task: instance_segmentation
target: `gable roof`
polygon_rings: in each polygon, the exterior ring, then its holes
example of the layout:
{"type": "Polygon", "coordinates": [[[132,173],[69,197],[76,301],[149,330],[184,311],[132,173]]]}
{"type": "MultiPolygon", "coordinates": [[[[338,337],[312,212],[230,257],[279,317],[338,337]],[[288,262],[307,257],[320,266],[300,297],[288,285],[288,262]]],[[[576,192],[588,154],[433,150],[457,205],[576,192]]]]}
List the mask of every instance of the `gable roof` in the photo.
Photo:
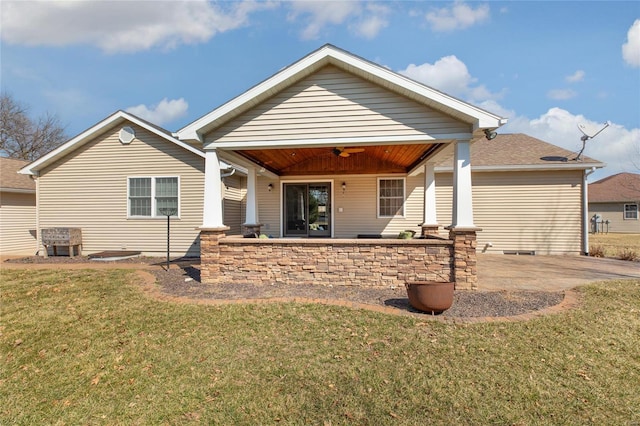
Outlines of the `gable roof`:
{"type": "MultiPolygon", "coordinates": [[[[495,139],[477,138],[471,145],[471,165],[473,170],[499,171],[520,170],[544,170],[559,169],[568,170],[602,168],[606,164],[582,155],[582,161],[575,161],[576,153],[522,133],[514,134],[498,134],[495,139]]],[[[451,155],[436,166],[436,171],[443,171],[452,170],[451,155]]]]}
{"type": "Polygon", "coordinates": [[[23,160],[0,157],[0,191],[7,192],[34,193],[36,192],[36,186],[34,181],[29,176],[18,174],[19,170],[26,166],[30,162],[23,160]]]}
{"type": "Polygon", "coordinates": [[[219,107],[181,129],[176,133],[181,140],[202,140],[202,136],[224,123],[234,118],[298,81],[312,74],[325,66],[330,64],[366,80],[437,110],[441,111],[461,121],[472,124],[478,136],[483,129],[494,129],[506,123],[506,119],[503,118],[401,75],[386,68],[331,45],[327,44],[255,86],[244,93],[219,107]]]}
{"type": "Polygon", "coordinates": [[[111,126],[126,122],[133,123],[160,137],[189,151],[203,158],[205,154],[200,150],[189,145],[175,138],[167,131],[132,114],[119,110],[113,114],[68,141],[20,170],[19,173],[26,174],[35,174],[50,164],[67,155],[80,147],[111,126]]]}
{"type": "Polygon", "coordinates": [[[589,202],[625,202],[629,201],[640,202],[640,174],[626,173],[619,173],[589,184],[588,193],[589,202]]]}

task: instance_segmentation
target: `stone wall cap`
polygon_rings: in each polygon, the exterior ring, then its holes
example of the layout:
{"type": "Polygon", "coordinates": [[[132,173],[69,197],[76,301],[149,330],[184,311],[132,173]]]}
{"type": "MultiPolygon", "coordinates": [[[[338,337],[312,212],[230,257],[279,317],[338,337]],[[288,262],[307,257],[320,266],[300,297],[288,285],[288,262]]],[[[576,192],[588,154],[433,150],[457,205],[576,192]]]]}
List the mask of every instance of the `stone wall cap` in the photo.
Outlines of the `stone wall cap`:
{"type": "Polygon", "coordinates": [[[225,226],[223,227],[202,227],[194,228],[197,230],[203,231],[222,232],[230,230],[230,227],[225,226]]]}
{"type": "Polygon", "coordinates": [[[266,244],[307,245],[337,245],[370,246],[405,246],[409,245],[416,246],[435,246],[450,245],[454,242],[448,239],[432,238],[398,239],[392,238],[384,239],[368,239],[304,238],[244,238],[241,236],[226,236],[224,244],[231,244],[264,245],[266,244]]]}
{"type": "Polygon", "coordinates": [[[477,232],[482,231],[482,228],[478,227],[466,227],[450,226],[446,226],[445,229],[457,232],[477,232]]]}

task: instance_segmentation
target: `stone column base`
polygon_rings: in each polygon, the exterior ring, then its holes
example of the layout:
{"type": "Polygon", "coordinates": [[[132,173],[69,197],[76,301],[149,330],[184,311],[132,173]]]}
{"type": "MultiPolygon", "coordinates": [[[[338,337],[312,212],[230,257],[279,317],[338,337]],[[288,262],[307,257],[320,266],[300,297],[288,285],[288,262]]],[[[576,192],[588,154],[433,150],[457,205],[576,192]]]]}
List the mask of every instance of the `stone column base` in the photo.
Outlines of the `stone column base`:
{"type": "Polygon", "coordinates": [[[421,235],[422,237],[433,236],[439,236],[439,231],[438,233],[439,225],[437,224],[422,224],[421,227],[421,235]]]}
{"type": "Polygon", "coordinates": [[[476,233],[482,228],[464,228],[448,227],[449,231],[449,239],[454,242],[453,249],[453,280],[456,284],[456,289],[461,290],[476,290],[478,281],[477,272],[477,256],[476,252],[477,242],[477,238],[476,233]]]}
{"type": "Polygon", "coordinates": [[[212,284],[217,283],[220,277],[220,266],[219,261],[220,255],[219,240],[225,237],[225,231],[229,230],[228,226],[223,228],[200,228],[200,240],[201,262],[201,283],[212,284]]]}

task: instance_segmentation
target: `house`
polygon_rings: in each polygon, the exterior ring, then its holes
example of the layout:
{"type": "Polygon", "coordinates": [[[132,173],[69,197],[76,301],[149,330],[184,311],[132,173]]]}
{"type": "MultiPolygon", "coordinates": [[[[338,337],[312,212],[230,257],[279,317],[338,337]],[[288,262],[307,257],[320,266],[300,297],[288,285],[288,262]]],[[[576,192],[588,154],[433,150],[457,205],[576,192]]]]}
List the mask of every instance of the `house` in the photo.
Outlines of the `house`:
{"type": "Polygon", "coordinates": [[[20,171],[39,181],[40,212],[38,228],[58,226],[82,227],[84,250],[129,249],[157,255],[165,250],[165,219],[161,207],[177,208],[172,227],[172,253],[201,256],[202,282],[312,283],[373,286],[402,285],[408,281],[455,281],[459,289],[476,287],[476,248],[480,240],[481,251],[555,253],[580,253],[586,212],[586,174],[602,164],[594,160],[572,161],[568,152],[524,135],[497,135],[494,131],[507,120],[452,97],[333,46],[325,45],[173,134],[125,112],[117,112],[20,171]],[[405,240],[394,238],[407,229],[425,238],[405,240]],[[490,228],[486,238],[479,224],[490,228]],[[263,234],[273,238],[242,238],[263,234]]]}
{"type": "MultiPolygon", "coordinates": [[[[171,253],[182,256],[198,256],[200,251],[198,227],[202,224],[204,173],[204,155],[202,151],[176,139],[170,133],[126,112],[118,111],[31,164],[23,171],[32,174],[38,183],[39,209],[37,228],[69,227],[82,229],[83,251],[89,253],[107,250],[136,250],[152,256],[166,253],[167,235],[166,216],[162,208],[177,209],[171,216],[171,253]]],[[[225,198],[225,218],[234,232],[240,233],[241,206],[245,184],[241,171],[231,175],[231,167],[226,163],[219,166],[230,173],[223,179],[225,198]]]]}
{"type": "Polygon", "coordinates": [[[639,207],[640,203],[640,174],[626,173],[619,173],[594,182],[589,185],[589,216],[591,220],[591,232],[630,233],[640,233],[639,207]]]}
{"type": "Polygon", "coordinates": [[[0,255],[32,255],[37,252],[36,229],[36,182],[28,176],[18,174],[17,172],[29,163],[26,161],[0,157],[0,255]]]}

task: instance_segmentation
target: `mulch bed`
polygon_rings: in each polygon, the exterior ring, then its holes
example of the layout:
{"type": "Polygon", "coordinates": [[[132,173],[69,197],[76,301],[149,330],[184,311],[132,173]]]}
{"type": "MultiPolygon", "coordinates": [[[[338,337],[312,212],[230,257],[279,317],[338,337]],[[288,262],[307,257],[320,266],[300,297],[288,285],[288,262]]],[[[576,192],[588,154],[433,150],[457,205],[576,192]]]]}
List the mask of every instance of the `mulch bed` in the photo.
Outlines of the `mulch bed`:
{"type": "MultiPolygon", "coordinates": [[[[269,285],[256,285],[248,282],[207,285],[200,282],[199,264],[195,262],[173,266],[168,270],[153,270],[158,286],[163,293],[171,296],[202,300],[206,299],[221,300],[288,298],[343,300],[363,304],[379,305],[397,309],[401,311],[429,315],[416,310],[409,305],[405,288],[367,288],[350,286],[312,285],[288,285],[276,283],[269,285]]],[[[522,291],[455,291],[453,306],[438,316],[449,318],[505,317],[518,315],[540,310],[560,303],[564,298],[564,292],[522,291]]]]}
{"type": "MultiPolygon", "coordinates": [[[[272,284],[274,285],[257,285],[250,283],[233,283],[210,285],[200,283],[199,259],[173,259],[170,270],[154,269],[150,271],[155,275],[159,289],[165,294],[169,296],[201,300],[228,300],[251,299],[292,298],[342,300],[364,304],[383,306],[411,313],[420,313],[409,305],[405,288],[365,288],[350,286],[296,285],[272,284]]],[[[513,316],[537,311],[561,303],[564,297],[564,292],[521,291],[456,291],[452,307],[439,316],[447,318],[500,317],[513,316]]],[[[34,256],[17,259],[7,260],[7,263],[38,264],[47,263],[57,264],[72,263],[96,263],[85,256],[68,257],[62,256],[45,258],[34,256]]],[[[108,263],[116,264],[165,265],[165,260],[155,257],[138,257],[108,263]]]]}

